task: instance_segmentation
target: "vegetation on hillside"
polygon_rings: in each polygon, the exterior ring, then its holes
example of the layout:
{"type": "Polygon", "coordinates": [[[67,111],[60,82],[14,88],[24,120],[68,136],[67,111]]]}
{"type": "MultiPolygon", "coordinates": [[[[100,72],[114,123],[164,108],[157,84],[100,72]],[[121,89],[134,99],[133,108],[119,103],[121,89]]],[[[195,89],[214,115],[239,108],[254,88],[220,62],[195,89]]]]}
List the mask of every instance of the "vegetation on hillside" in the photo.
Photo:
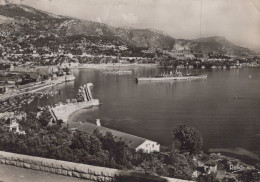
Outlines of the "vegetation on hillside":
{"type": "MultiPolygon", "coordinates": [[[[96,129],[92,135],[81,132],[72,132],[60,124],[48,124],[50,120],[50,114],[44,113],[37,117],[36,114],[31,112],[23,120],[19,121],[20,127],[27,133],[23,136],[6,130],[4,126],[4,120],[0,120],[0,150],[22,154],[42,157],[55,159],[100,166],[121,169],[125,169],[152,175],[159,175],[189,180],[194,179],[192,175],[197,168],[196,158],[208,161],[209,157],[201,152],[202,142],[202,138],[199,132],[194,128],[183,125],[177,126],[173,131],[173,143],[169,148],[169,152],[162,152],[144,153],[142,150],[137,152],[129,147],[123,140],[115,141],[113,136],[110,132],[103,135],[96,129]]],[[[246,179],[256,179],[256,172],[244,171],[239,177],[243,181],[246,179]]],[[[199,176],[198,181],[217,181],[215,176],[211,174],[199,176]]],[[[229,182],[228,178],[226,181],[229,182]]]]}
{"type": "Polygon", "coordinates": [[[81,132],[70,132],[67,128],[60,125],[47,125],[49,118],[48,114],[42,114],[38,119],[34,113],[29,113],[26,118],[19,122],[26,135],[21,135],[6,131],[4,127],[4,121],[1,121],[0,126],[0,150],[29,155],[68,161],[87,164],[107,167],[121,169],[130,169],[148,174],[160,175],[185,179],[190,179],[195,166],[190,155],[187,153],[179,153],[174,150],[170,153],[161,153],[157,152],[148,154],[141,151],[137,152],[130,148],[122,141],[115,141],[111,133],[108,133],[104,136],[97,130],[91,135],[81,132]]]}

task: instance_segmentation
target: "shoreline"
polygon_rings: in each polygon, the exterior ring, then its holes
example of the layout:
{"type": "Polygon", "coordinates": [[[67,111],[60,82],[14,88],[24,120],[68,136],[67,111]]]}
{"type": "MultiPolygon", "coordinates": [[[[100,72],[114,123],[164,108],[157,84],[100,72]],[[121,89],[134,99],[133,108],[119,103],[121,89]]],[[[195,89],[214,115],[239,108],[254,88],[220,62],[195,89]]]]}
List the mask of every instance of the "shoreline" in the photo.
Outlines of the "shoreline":
{"type": "Polygon", "coordinates": [[[160,65],[156,64],[135,64],[137,63],[132,64],[128,64],[114,63],[110,63],[106,64],[85,64],[75,67],[70,67],[70,69],[77,69],[88,68],[101,69],[114,68],[125,67],[123,68],[134,67],[157,67],[160,65]]]}
{"type": "MultiPolygon", "coordinates": [[[[89,108],[85,108],[77,110],[70,114],[70,115],[67,120],[67,123],[76,122],[78,121],[75,121],[76,119],[79,115],[84,113],[87,112],[95,111],[97,108],[97,106],[93,106],[89,108]]],[[[82,122],[86,122],[84,121],[79,121],[82,122]]]]}
{"type": "MultiPolygon", "coordinates": [[[[154,63],[139,64],[135,63],[131,64],[111,63],[103,64],[90,64],[86,63],[78,66],[72,67],[67,67],[70,69],[105,69],[114,68],[112,69],[127,68],[143,67],[152,68],[161,67],[168,68],[172,68],[172,66],[162,66],[158,64],[154,63]]],[[[199,70],[214,70],[218,69],[225,70],[242,69],[249,68],[260,68],[260,64],[259,66],[245,66],[239,67],[221,68],[218,67],[206,68],[197,69],[193,68],[187,68],[181,67],[177,69],[182,69],[199,70]]]]}
{"type": "Polygon", "coordinates": [[[260,159],[256,154],[250,151],[243,148],[210,148],[208,151],[208,153],[212,154],[212,153],[216,154],[220,153],[221,155],[235,159],[237,159],[247,164],[256,164],[260,159]]]}
{"type": "Polygon", "coordinates": [[[79,109],[81,110],[77,110],[75,111],[71,114],[70,115],[68,118],[67,122],[65,123],[77,122],[79,121],[75,121],[75,120],[79,114],[80,114],[84,113],[84,109],[79,109]]]}
{"type": "Polygon", "coordinates": [[[56,86],[56,85],[71,81],[75,81],[73,80],[69,80],[63,79],[65,80],[54,80],[50,82],[42,84],[43,85],[34,85],[30,87],[26,88],[27,89],[30,91],[18,92],[14,94],[8,95],[6,95],[4,94],[0,96],[0,101],[3,101],[10,98],[26,94],[30,93],[34,93],[38,91],[46,89],[50,87],[56,86]],[[32,88],[36,87],[39,86],[39,87],[34,89],[32,88]]]}

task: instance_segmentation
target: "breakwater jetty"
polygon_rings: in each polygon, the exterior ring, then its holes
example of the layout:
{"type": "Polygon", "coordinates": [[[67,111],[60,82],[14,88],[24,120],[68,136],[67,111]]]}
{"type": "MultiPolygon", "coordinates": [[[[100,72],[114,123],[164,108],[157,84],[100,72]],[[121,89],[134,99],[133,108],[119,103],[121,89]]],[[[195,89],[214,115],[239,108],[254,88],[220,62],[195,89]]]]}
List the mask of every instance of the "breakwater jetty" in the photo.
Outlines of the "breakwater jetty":
{"type": "Polygon", "coordinates": [[[49,110],[52,116],[55,121],[60,120],[64,121],[62,122],[67,122],[70,116],[71,115],[75,112],[79,110],[84,109],[91,108],[91,107],[100,105],[99,100],[97,99],[93,99],[91,88],[93,88],[93,84],[92,83],[88,83],[85,85],[80,87],[79,90],[77,99],[72,101],[67,101],[69,102],[64,104],[62,103],[61,103],[54,107],[51,107],[49,110]]]}

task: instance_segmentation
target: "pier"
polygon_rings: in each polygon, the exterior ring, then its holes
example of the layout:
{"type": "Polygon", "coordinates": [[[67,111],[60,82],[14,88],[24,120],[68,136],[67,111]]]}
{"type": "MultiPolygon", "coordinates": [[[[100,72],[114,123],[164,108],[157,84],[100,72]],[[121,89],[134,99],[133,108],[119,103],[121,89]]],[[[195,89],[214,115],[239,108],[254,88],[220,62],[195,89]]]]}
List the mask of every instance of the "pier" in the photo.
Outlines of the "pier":
{"type": "Polygon", "coordinates": [[[93,84],[92,83],[88,83],[88,84],[81,87],[80,87],[77,100],[74,104],[73,102],[65,104],[61,104],[55,107],[50,108],[49,110],[52,116],[55,121],[60,120],[61,120],[66,123],[71,115],[75,112],[79,110],[84,109],[91,108],[91,107],[100,105],[99,100],[97,99],[93,99],[92,92],[91,94],[91,89],[93,86],[93,84]]]}

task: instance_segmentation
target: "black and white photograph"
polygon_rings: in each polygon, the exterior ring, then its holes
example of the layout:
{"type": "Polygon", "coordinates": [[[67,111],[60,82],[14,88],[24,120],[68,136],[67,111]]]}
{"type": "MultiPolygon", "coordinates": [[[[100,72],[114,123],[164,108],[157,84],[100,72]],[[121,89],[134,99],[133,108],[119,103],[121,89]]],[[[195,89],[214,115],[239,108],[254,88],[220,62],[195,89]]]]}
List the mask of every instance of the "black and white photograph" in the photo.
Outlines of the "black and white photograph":
{"type": "Polygon", "coordinates": [[[0,182],[260,182],[260,0],[0,0],[0,182]]]}

